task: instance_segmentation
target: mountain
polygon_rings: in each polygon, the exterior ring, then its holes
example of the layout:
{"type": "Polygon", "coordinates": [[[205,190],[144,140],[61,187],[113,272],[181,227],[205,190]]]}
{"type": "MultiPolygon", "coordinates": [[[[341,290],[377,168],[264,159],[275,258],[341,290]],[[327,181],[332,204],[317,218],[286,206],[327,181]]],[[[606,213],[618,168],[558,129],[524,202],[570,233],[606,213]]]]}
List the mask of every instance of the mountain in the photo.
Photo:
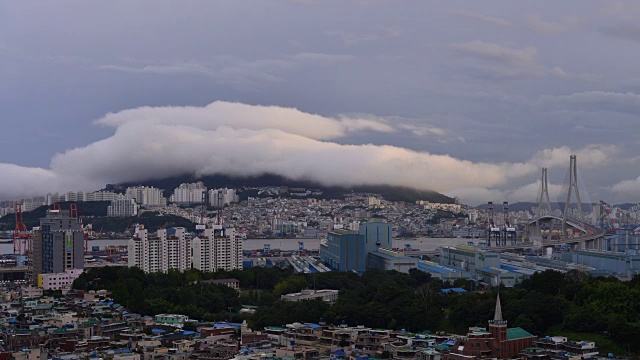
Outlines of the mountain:
{"type": "MultiPolygon", "coordinates": [[[[532,211],[533,208],[538,206],[538,202],[518,202],[514,203],[509,203],[509,211],[532,211]]],[[[564,202],[551,202],[551,206],[553,210],[557,209],[564,210],[564,202]]],[[[582,203],[582,210],[590,211],[593,207],[599,204],[582,203]]],[[[503,205],[500,201],[500,203],[494,203],[494,211],[499,212],[503,212],[503,205]]],[[[488,209],[488,204],[483,204],[476,207],[477,209],[486,210],[488,209]]]]}
{"type": "MultiPolygon", "coordinates": [[[[76,203],[78,210],[78,216],[83,218],[96,217],[106,217],[107,213],[107,208],[110,204],[110,201],[97,201],[93,202],[82,202],[76,203]]],[[[39,226],[39,219],[46,217],[46,211],[54,207],[43,205],[31,211],[23,212],[23,221],[29,230],[30,229],[35,226],[39,226]]],[[[9,231],[15,228],[15,214],[9,214],[0,218],[0,231],[9,231]]],[[[59,207],[63,210],[69,210],[71,202],[61,202],[59,207]]]]}
{"type": "MultiPolygon", "coordinates": [[[[514,203],[509,203],[509,211],[531,211],[533,207],[537,207],[537,203],[531,202],[518,202],[514,203]]],[[[494,210],[499,212],[503,211],[503,206],[502,202],[494,202],[494,210]]],[[[483,204],[475,208],[483,210],[488,210],[488,204],[483,204]]],[[[554,205],[552,203],[552,208],[554,205]]]]}
{"type": "Polygon", "coordinates": [[[406,187],[383,185],[366,185],[345,187],[333,186],[324,186],[310,180],[292,180],[275,174],[265,174],[260,176],[248,177],[240,177],[221,175],[213,175],[201,177],[189,176],[179,176],[156,180],[107,185],[106,190],[123,192],[126,187],[139,185],[152,186],[165,190],[165,196],[169,196],[172,190],[182,183],[202,181],[209,188],[235,188],[241,190],[240,195],[241,199],[245,199],[249,196],[254,196],[254,192],[246,191],[247,188],[266,187],[276,187],[285,186],[293,188],[317,189],[322,191],[322,195],[313,197],[329,199],[343,198],[345,194],[355,192],[380,194],[387,200],[396,201],[414,202],[418,200],[424,200],[436,203],[454,203],[454,199],[434,191],[418,190],[406,187]]]}

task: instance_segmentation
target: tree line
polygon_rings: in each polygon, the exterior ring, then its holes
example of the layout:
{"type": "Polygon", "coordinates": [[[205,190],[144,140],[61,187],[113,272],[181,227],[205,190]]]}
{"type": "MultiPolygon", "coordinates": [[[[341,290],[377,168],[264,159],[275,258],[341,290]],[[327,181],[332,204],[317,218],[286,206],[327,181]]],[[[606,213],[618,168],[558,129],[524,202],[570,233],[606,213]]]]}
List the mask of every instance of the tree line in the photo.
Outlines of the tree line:
{"type": "Polygon", "coordinates": [[[592,335],[598,339],[600,348],[606,351],[625,349],[640,351],[640,300],[640,276],[624,282],[611,277],[590,277],[577,271],[562,273],[550,270],[537,273],[514,288],[500,288],[487,291],[476,291],[474,282],[458,279],[452,284],[446,284],[417,269],[412,269],[409,274],[371,269],[360,275],[348,272],[335,272],[308,274],[295,274],[291,268],[269,268],[257,267],[241,270],[206,273],[195,270],[177,272],[146,274],[137,268],[104,267],[92,269],[78,277],[73,288],[87,290],[106,289],[112,291],[112,298],[132,311],[145,315],[164,313],[182,313],[194,319],[209,321],[231,320],[238,321],[247,320],[251,326],[257,329],[272,325],[279,326],[294,322],[318,322],[322,319],[329,324],[362,325],[375,328],[405,329],[410,332],[443,331],[464,334],[469,326],[487,326],[487,321],[493,318],[496,294],[499,290],[502,303],[503,315],[511,327],[518,326],[538,336],[568,333],[592,335]],[[319,300],[287,303],[279,298],[283,294],[314,288],[340,290],[338,301],[332,305],[319,300]],[[201,280],[234,278],[239,280],[242,291],[238,292],[223,285],[204,284],[201,280]],[[441,289],[452,286],[463,287],[470,291],[463,293],[442,293],[441,289]],[[257,306],[257,312],[251,315],[237,313],[243,305],[257,306]]]}

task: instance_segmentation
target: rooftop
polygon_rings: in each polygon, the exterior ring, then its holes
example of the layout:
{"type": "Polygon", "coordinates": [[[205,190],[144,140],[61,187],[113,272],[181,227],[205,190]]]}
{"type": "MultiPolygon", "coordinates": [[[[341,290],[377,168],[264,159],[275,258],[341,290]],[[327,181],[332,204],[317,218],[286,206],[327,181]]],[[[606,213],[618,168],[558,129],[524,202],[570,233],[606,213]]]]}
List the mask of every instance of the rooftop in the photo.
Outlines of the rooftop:
{"type": "Polygon", "coordinates": [[[532,334],[523,329],[519,327],[514,327],[516,328],[508,328],[507,331],[507,340],[512,340],[530,337],[534,337],[532,334]]]}

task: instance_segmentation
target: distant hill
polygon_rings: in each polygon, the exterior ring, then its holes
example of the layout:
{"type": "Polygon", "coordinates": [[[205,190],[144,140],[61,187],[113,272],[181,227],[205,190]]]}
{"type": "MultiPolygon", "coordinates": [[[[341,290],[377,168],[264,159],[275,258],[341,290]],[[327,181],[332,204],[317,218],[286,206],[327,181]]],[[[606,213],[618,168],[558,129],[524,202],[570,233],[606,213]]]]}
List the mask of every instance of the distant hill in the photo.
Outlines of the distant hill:
{"type": "MultiPolygon", "coordinates": [[[[417,200],[424,200],[436,203],[454,203],[454,199],[434,191],[418,190],[406,187],[383,185],[366,185],[345,187],[333,186],[323,186],[316,182],[303,180],[293,180],[277,175],[265,174],[260,176],[250,177],[237,177],[222,175],[213,175],[198,178],[194,176],[181,176],[162,179],[137,182],[132,182],[107,186],[106,190],[123,192],[126,187],[139,185],[152,186],[165,190],[165,196],[169,196],[172,190],[182,183],[201,181],[209,188],[222,188],[226,187],[239,189],[252,187],[285,186],[291,188],[322,189],[323,195],[314,197],[330,199],[343,198],[344,194],[355,192],[380,194],[386,199],[392,201],[398,201],[413,202],[417,200]]],[[[251,193],[240,193],[241,199],[246,199],[251,193]]]]}
{"type": "Polygon", "coordinates": [[[160,215],[155,212],[144,212],[143,214],[133,217],[99,217],[88,219],[84,219],[84,224],[91,224],[94,231],[106,233],[110,232],[123,233],[128,229],[132,228],[136,224],[141,224],[150,232],[155,232],[159,229],[171,227],[183,227],[190,231],[195,231],[195,224],[188,219],[174,215],[160,215]]]}
{"type": "MultiPolygon", "coordinates": [[[[105,217],[107,214],[107,208],[110,204],[110,201],[96,201],[94,202],[80,202],[76,203],[78,208],[78,217],[105,217]]],[[[31,211],[23,212],[23,221],[27,227],[30,229],[35,226],[39,226],[39,219],[45,217],[47,209],[52,209],[54,206],[41,206],[31,211]]],[[[0,218],[0,231],[5,231],[14,230],[15,226],[15,214],[9,214],[0,218]]],[[[69,210],[70,204],[73,202],[61,202],[60,206],[62,210],[69,210]]]]}
{"type": "MultiPolygon", "coordinates": [[[[81,202],[77,203],[79,217],[83,219],[83,225],[92,224],[94,231],[111,232],[123,232],[128,228],[138,223],[143,225],[153,233],[158,229],[168,227],[184,227],[193,232],[195,225],[188,219],[173,215],[161,215],[155,212],[145,212],[139,216],[131,217],[107,217],[107,208],[110,204],[110,201],[99,201],[95,202],[81,202]]],[[[39,219],[46,216],[46,211],[54,206],[42,206],[28,212],[23,212],[23,221],[28,229],[39,226],[39,219]]],[[[0,218],[0,231],[12,231],[15,227],[15,214],[10,214],[0,218]]],[[[60,203],[62,210],[69,210],[70,201],[60,203]]]]}
{"type": "MultiPolygon", "coordinates": [[[[509,203],[509,211],[532,211],[533,208],[538,206],[538,204],[534,202],[518,202],[514,203],[509,203]]],[[[552,209],[557,209],[564,210],[564,202],[551,202],[552,209]]],[[[498,203],[494,203],[494,211],[503,211],[503,206],[502,201],[498,203]]],[[[582,206],[583,209],[590,209],[597,204],[583,203],[582,206]]],[[[487,210],[489,205],[483,204],[476,207],[478,209],[487,210]]]]}
{"type": "Polygon", "coordinates": [[[622,204],[618,204],[613,206],[618,207],[623,210],[629,210],[633,207],[638,205],[638,203],[624,203],[622,204]]]}
{"type": "MultiPolygon", "coordinates": [[[[531,202],[518,202],[514,203],[509,203],[509,211],[531,211],[533,207],[537,207],[537,203],[531,202]]],[[[494,211],[503,211],[503,206],[502,201],[498,203],[494,203],[494,211]]],[[[478,209],[487,210],[489,205],[483,204],[476,207],[478,209]]]]}

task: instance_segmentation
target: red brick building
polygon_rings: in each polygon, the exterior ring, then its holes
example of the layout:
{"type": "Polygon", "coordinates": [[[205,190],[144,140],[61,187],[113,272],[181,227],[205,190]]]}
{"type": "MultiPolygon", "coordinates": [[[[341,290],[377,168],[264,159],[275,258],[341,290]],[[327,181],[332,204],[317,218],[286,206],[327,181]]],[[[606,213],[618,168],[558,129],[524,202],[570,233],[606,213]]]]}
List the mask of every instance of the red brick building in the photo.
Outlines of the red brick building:
{"type": "Polygon", "coordinates": [[[523,329],[519,328],[507,328],[507,321],[502,318],[501,304],[499,294],[496,301],[496,306],[494,319],[489,321],[489,326],[488,330],[481,328],[472,328],[465,338],[458,339],[449,353],[443,355],[443,360],[467,360],[479,358],[497,358],[502,359],[515,357],[524,349],[533,346],[534,336],[523,329]]]}

